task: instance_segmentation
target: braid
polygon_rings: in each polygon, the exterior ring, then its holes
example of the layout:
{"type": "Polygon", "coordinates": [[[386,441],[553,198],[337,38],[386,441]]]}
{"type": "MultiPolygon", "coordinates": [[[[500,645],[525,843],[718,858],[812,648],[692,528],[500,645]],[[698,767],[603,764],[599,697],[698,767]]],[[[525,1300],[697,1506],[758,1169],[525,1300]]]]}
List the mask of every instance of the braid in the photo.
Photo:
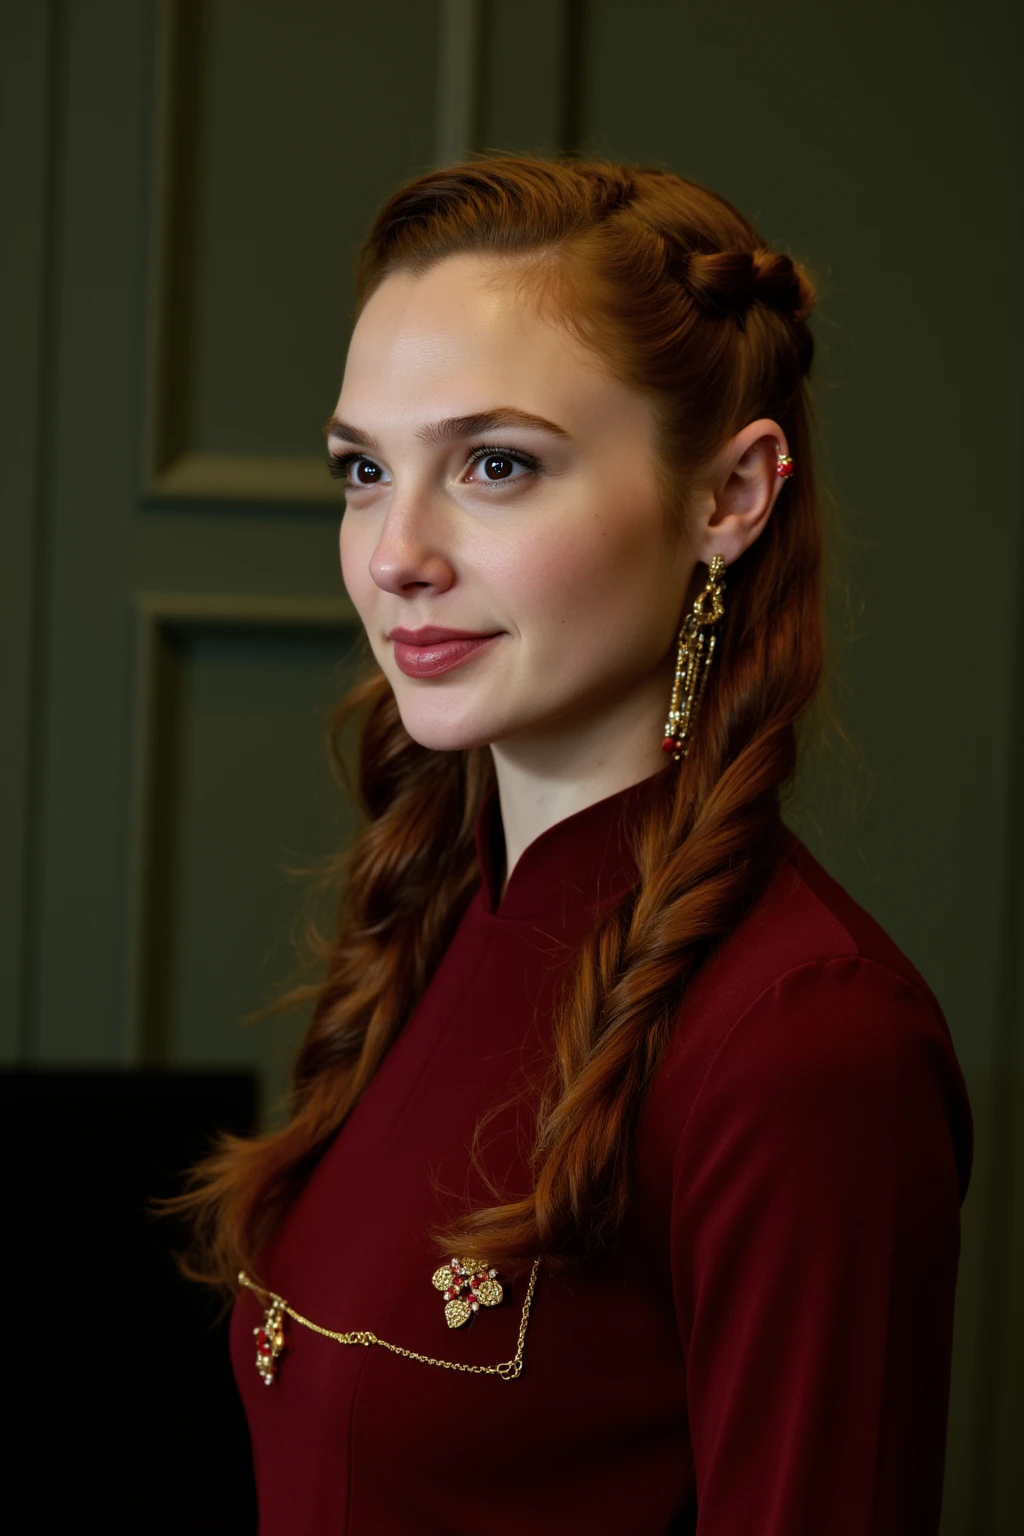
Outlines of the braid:
{"type": "Polygon", "coordinates": [[[778,860],[780,825],[773,794],[791,766],[791,743],[786,733],[768,733],[751,743],[722,778],[718,792],[695,820],[691,801],[682,796],[661,811],[657,842],[674,850],[652,873],[653,878],[585,940],[567,986],[575,992],[563,1001],[576,1025],[558,1038],[554,1066],[538,1119],[538,1137],[534,1153],[538,1200],[534,1208],[542,1240],[551,1245],[555,1267],[579,1251],[602,1246],[623,1220],[631,1192],[630,1163],[632,1136],[646,1090],[665,1052],[671,1033],[675,1000],[742,914],[743,901],[738,903],[734,868],[743,865],[746,903],[765,886],[778,860]],[[578,1243],[566,1242],[573,1212],[587,1209],[589,1219],[578,1243]]]}
{"type": "Polygon", "coordinates": [[[632,207],[640,191],[636,177],[629,168],[615,166],[610,175],[608,171],[599,171],[587,179],[591,192],[591,210],[596,215],[602,218],[632,207]]]}

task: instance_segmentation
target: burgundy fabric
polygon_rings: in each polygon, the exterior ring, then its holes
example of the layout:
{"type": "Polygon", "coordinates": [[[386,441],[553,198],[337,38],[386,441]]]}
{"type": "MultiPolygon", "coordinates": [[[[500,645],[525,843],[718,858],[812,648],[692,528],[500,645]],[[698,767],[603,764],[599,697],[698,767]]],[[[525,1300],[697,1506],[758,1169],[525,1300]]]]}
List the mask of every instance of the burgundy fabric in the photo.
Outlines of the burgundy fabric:
{"type": "MultiPolygon", "coordinates": [[[[277,1382],[265,1387],[253,1366],[257,1300],[243,1291],[232,1316],[232,1355],[252,1434],[263,1536],[383,1536],[625,1532],[632,1536],[934,1536],[939,1524],[961,1206],[970,1174],[974,1136],[966,1089],[943,1016],[924,980],[874,921],[793,837],[770,889],[681,997],[671,1047],[652,1083],[635,1139],[636,1195],[619,1250],[559,1278],[541,1267],[519,1381],[445,1371],[371,1348],[338,1345],[291,1324],[277,1382]]],[[[525,1279],[514,1282],[503,1304],[450,1331],[430,1275],[444,1256],[428,1240],[429,1227],[487,1189],[469,1169],[471,1132],[483,1112],[504,1104],[482,1134],[486,1172],[511,1196],[528,1189],[529,1082],[546,1055],[553,996],[596,907],[621,895],[636,879],[621,828],[655,785],[656,776],[566,817],[527,847],[499,899],[503,854],[499,804],[492,791],[476,826],[481,884],[430,986],[361,1101],[312,1174],[262,1264],[266,1281],[303,1314],[334,1330],[364,1329],[428,1355],[490,1365],[514,1356],[525,1279]]]]}

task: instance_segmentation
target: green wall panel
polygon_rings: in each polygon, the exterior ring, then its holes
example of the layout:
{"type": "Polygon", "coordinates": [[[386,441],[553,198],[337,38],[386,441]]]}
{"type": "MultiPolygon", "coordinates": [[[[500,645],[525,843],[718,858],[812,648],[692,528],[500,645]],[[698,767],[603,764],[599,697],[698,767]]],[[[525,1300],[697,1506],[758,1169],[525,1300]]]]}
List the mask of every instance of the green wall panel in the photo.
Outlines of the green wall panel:
{"type": "Polygon", "coordinates": [[[355,676],[351,633],[340,629],[209,625],[195,622],[162,627],[157,669],[160,762],[149,816],[148,915],[141,937],[149,975],[142,979],[139,1054],[146,1060],[252,1066],[262,1075],[267,1108],[285,1088],[287,1065],[301,1018],[283,1016],[246,1023],[243,1017],[281,994],[296,977],[292,938],[298,936],[305,882],[286,879],[287,869],[314,864],[328,851],[349,841],[353,814],[330,778],[324,746],[328,709],[355,676]]]}
{"type": "Polygon", "coordinates": [[[388,6],[323,5],[322,0],[218,0],[207,6],[200,67],[195,196],[195,311],[192,337],[189,445],[201,451],[314,454],[321,449],[319,430],[337,393],[353,294],[351,258],[357,239],[374,212],[383,185],[428,168],[436,66],[436,18],[430,5],[404,7],[400,26],[388,6]]]}

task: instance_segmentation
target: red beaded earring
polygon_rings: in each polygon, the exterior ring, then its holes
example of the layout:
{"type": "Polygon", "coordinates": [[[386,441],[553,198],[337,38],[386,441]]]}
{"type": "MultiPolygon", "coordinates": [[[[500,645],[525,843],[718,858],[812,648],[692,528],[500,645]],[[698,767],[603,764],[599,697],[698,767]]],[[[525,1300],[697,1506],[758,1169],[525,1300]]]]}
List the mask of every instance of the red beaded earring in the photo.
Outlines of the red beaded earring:
{"type": "Polygon", "coordinates": [[[784,480],[789,478],[793,475],[795,468],[794,462],[791,456],[787,454],[783,454],[777,446],[777,451],[776,474],[784,480]]]}

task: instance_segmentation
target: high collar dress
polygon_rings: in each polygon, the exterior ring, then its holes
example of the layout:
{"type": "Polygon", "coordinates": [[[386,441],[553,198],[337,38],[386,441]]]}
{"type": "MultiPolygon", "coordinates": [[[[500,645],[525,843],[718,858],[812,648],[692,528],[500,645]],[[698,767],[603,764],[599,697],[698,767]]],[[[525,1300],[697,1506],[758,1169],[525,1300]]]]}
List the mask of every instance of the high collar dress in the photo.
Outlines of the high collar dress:
{"type": "MultiPolygon", "coordinates": [[[[560,1275],[540,1266],[519,1379],[443,1370],[373,1346],[339,1344],[290,1322],[276,1380],[266,1386],[254,1367],[261,1302],[240,1291],[230,1326],[233,1365],[250,1424],[262,1536],[593,1536],[606,1531],[631,1536],[934,1536],[939,1528],[960,1218],[974,1151],[970,1105],[948,1029],[930,988],[880,927],[789,833],[786,854],[765,893],[679,997],[670,1046],[651,1083],[634,1138],[634,1197],[617,1247],[560,1275]]],[[[506,1285],[503,1302],[450,1329],[431,1275],[443,1260],[428,1231],[470,1203],[490,1201],[485,1175],[509,1198],[529,1190],[530,1086],[547,1057],[556,992],[589,925],[637,882],[624,832],[655,787],[657,774],[559,821],[526,847],[502,894],[504,852],[499,800],[492,789],[475,827],[480,884],[430,984],[369,1086],[296,1198],[261,1263],[261,1279],[307,1318],[333,1331],[363,1330],[427,1356],[488,1365],[514,1358],[527,1277],[506,1285]],[[471,1168],[473,1129],[490,1112],[480,1136],[482,1171],[471,1168]]]]}

